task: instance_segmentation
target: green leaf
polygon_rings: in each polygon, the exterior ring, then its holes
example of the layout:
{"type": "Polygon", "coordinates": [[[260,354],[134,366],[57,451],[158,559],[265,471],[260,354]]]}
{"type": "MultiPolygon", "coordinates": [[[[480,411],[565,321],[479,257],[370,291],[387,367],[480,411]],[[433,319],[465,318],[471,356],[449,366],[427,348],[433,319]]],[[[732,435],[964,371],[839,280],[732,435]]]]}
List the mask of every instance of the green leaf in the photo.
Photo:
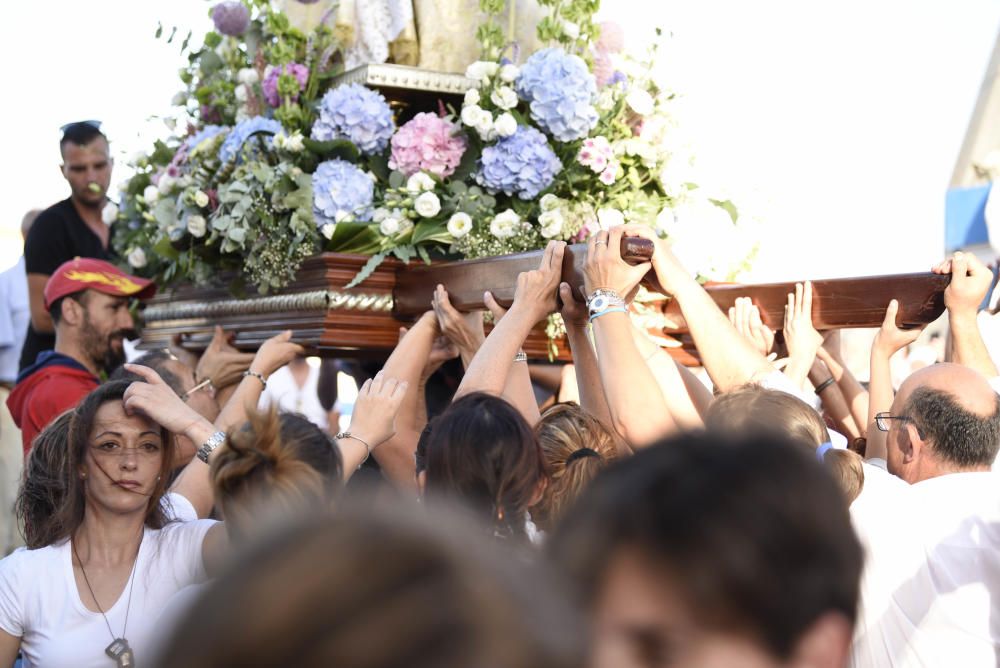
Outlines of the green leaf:
{"type": "Polygon", "coordinates": [[[353,288],[368,278],[383,261],[386,257],[386,253],[379,253],[372,256],[353,279],[345,286],[345,289],[353,288]]]}
{"type": "Polygon", "coordinates": [[[397,246],[391,250],[392,254],[405,264],[409,264],[409,261],[414,257],[414,248],[409,245],[404,246],[397,246]]]}
{"type": "Polygon", "coordinates": [[[170,260],[175,261],[179,258],[180,254],[178,250],[173,245],[168,237],[161,237],[153,247],[153,252],[156,256],[170,260]]]}
{"type": "Polygon", "coordinates": [[[189,45],[191,39],[193,35],[193,31],[189,30],[189,31],[182,42],[181,47],[181,52],[186,51],[189,45]]]}
{"type": "Polygon", "coordinates": [[[224,62],[219,55],[212,50],[205,50],[201,55],[199,61],[199,68],[204,75],[209,75],[223,68],[224,66],[224,62]]]}
{"type": "Polygon", "coordinates": [[[155,39],[159,39],[162,36],[163,32],[163,27],[162,23],[158,22],[157,28],[154,35],[155,39]]]}
{"type": "Polygon", "coordinates": [[[427,264],[431,264],[431,259],[427,250],[424,246],[417,246],[416,249],[418,254],[423,261],[427,264]]]}
{"type": "Polygon", "coordinates": [[[737,207],[729,200],[721,201],[712,199],[711,202],[724,210],[729,214],[734,224],[737,222],[739,216],[737,207]]]}
{"type": "Polygon", "coordinates": [[[390,173],[388,180],[389,187],[394,189],[398,189],[403,187],[405,183],[405,178],[403,174],[397,171],[394,171],[390,173]]]}
{"type": "Polygon", "coordinates": [[[334,158],[338,158],[355,164],[360,159],[360,152],[354,144],[348,140],[343,139],[328,141],[319,141],[309,138],[305,138],[303,142],[306,148],[322,160],[329,160],[334,158]]]}
{"type": "Polygon", "coordinates": [[[384,154],[377,154],[368,159],[368,166],[370,170],[381,182],[385,182],[389,180],[390,172],[388,165],[388,157],[384,154]]]}
{"type": "Polygon", "coordinates": [[[166,41],[167,41],[168,44],[171,44],[176,36],[178,29],[175,25],[172,29],[170,34],[166,41]]]}
{"type": "Polygon", "coordinates": [[[436,242],[447,243],[451,241],[451,235],[448,233],[446,225],[439,223],[423,222],[415,225],[411,239],[413,244],[419,244],[425,242],[436,242]]]}
{"type": "Polygon", "coordinates": [[[336,225],[333,235],[326,245],[327,249],[336,252],[365,254],[376,252],[380,248],[378,235],[373,226],[361,223],[340,222],[336,225]]]}
{"type": "Polygon", "coordinates": [[[463,155],[461,160],[450,178],[453,183],[467,180],[472,174],[476,168],[480,157],[480,150],[476,144],[471,144],[463,155]]]}

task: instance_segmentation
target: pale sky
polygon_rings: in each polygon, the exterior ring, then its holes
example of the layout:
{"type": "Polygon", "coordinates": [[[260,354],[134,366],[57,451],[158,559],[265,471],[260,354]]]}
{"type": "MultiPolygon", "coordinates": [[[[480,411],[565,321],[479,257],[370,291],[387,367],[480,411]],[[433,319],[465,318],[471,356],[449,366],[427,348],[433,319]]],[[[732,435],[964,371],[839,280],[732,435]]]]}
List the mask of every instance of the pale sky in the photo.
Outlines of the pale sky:
{"type": "MultiPolygon", "coordinates": [[[[921,271],[943,253],[944,196],[1000,23],[1000,0],[845,0],[835,3],[795,0],[606,0],[603,15],[622,23],[633,44],[642,41],[656,22],[675,36],[664,63],[675,88],[685,95],[686,129],[693,137],[699,164],[732,191],[757,201],[765,228],[753,277],[760,280],[921,271]]],[[[7,131],[0,175],[4,196],[0,202],[0,269],[15,261],[21,248],[17,227],[24,211],[61,200],[69,193],[58,171],[58,126],[73,120],[102,119],[118,163],[112,188],[125,177],[124,158],[151,145],[151,137],[166,131],[161,122],[148,117],[168,112],[170,99],[178,88],[179,47],[152,39],[158,21],[204,32],[211,3],[200,0],[143,1],[109,0],[48,0],[11,4],[0,27],[0,48],[9,76],[1,119],[7,131]]]]}

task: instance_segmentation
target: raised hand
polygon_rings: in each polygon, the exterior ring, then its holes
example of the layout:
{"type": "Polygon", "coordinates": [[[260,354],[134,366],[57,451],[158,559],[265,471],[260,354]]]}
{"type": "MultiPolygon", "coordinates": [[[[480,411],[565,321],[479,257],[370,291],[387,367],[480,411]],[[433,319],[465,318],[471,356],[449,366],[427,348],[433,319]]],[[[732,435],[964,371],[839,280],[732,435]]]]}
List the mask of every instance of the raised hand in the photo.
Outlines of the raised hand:
{"type": "Polygon", "coordinates": [[[812,321],[812,283],[807,280],[805,284],[796,283],[794,293],[788,293],[784,321],[784,336],[790,357],[808,358],[810,366],[818,349],[823,343],[823,337],[815,328],[812,321]]]}
{"type": "Polygon", "coordinates": [[[730,321],[738,332],[753,344],[756,349],[765,357],[769,355],[774,345],[775,336],[773,330],[763,323],[758,307],[752,303],[751,299],[747,297],[741,297],[736,299],[734,307],[730,308],[728,314],[730,321]]]}
{"type": "MultiPolygon", "coordinates": [[[[628,302],[640,283],[652,266],[649,262],[631,266],[622,258],[620,249],[621,241],[629,226],[616,226],[605,232],[601,231],[592,236],[588,243],[587,258],[584,267],[585,288],[588,295],[599,289],[612,290],[628,302]]],[[[659,249],[654,250],[654,258],[659,249]]]]}
{"type": "Polygon", "coordinates": [[[292,330],[287,331],[270,338],[263,343],[254,357],[250,367],[254,371],[268,377],[276,371],[289,363],[297,356],[303,354],[304,350],[300,345],[291,342],[292,330]]]}
{"type": "Polygon", "coordinates": [[[931,271],[938,274],[951,274],[952,278],[944,293],[945,306],[951,314],[975,314],[988,293],[993,281],[993,275],[989,268],[972,253],[955,252],[950,260],[946,260],[934,266],[931,271]]]}
{"type": "Polygon", "coordinates": [[[572,327],[585,328],[589,322],[589,313],[585,301],[574,298],[573,292],[571,286],[565,282],[561,282],[559,288],[559,295],[562,305],[560,309],[560,313],[567,329],[572,327]]]}
{"type": "Polygon", "coordinates": [[[360,390],[354,406],[349,432],[366,442],[373,449],[393,436],[396,431],[395,421],[409,385],[406,381],[398,381],[379,372],[374,379],[367,380],[360,390]]]}
{"type": "Polygon", "coordinates": [[[226,334],[220,326],[215,326],[213,337],[198,363],[195,372],[196,378],[199,382],[206,379],[211,379],[213,386],[219,390],[241,381],[243,372],[249,368],[255,357],[255,353],[242,353],[231,345],[226,334]]]}
{"type": "Polygon", "coordinates": [[[872,347],[873,353],[877,352],[887,357],[915,342],[919,337],[924,327],[909,329],[900,329],[896,324],[896,318],[898,311],[898,300],[892,299],[889,304],[882,324],[873,341],[872,347]]]}
{"type": "Polygon", "coordinates": [[[646,238],[654,243],[654,250],[651,265],[659,285],[658,289],[666,295],[676,295],[680,289],[698,284],[673,253],[669,243],[657,235],[654,230],[644,225],[627,225],[623,227],[625,236],[646,238]]]}
{"type": "Polygon", "coordinates": [[[177,434],[186,434],[195,425],[205,425],[211,430],[211,424],[180,398],[162,379],[155,370],[141,365],[125,364],[126,370],[142,377],[145,381],[136,381],[129,385],[123,397],[123,407],[127,415],[144,415],[172,433],[177,434]]]}
{"type": "Polygon", "coordinates": [[[485,333],[483,325],[483,315],[481,311],[474,311],[463,314],[452,306],[448,294],[443,285],[437,285],[432,302],[433,313],[436,317],[440,330],[463,354],[472,355],[480,348],[485,338],[485,333]]]}
{"type": "Polygon", "coordinates": [[[526,314],[530,314],[537,322],[556,310],[557,287],[561,279],[562,264],[566,243],[559,241],[550,241],[545,249],[538,269],[522,272],[517,278],[513,308],[517,308],[526,314]]]}

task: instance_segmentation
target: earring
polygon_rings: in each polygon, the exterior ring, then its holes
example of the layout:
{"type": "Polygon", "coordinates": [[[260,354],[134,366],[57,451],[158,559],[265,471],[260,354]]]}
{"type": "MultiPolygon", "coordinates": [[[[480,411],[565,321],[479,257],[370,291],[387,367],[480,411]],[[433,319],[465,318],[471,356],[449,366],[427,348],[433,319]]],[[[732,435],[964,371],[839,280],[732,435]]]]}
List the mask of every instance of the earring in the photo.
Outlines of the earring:
{"type": "Polygon", "coordinates": [[[85,480],[87,478],[87,474],[84,472],[80,474],[80,478],[81,480],[85,480]]]}
{"type": "Polygon", "coordinates": [[[160,475],[158,475],[156,480],[157,480],[158,483],[161,480],[162,476],[160,475]]]}

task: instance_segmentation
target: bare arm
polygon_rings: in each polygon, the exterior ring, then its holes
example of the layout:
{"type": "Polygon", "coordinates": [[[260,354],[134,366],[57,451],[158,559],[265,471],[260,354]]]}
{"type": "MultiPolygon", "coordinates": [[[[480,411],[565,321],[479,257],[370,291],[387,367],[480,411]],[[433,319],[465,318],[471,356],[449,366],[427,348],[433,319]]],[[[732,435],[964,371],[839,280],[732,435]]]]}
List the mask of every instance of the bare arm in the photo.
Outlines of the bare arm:
{"type": "Polygon", "coordinates": [[[816,358],[809,373],[809,380],[816,389],[826,412],[832,419],[838,431],[851,439],[855,439],[860,436],[860,432],[853,419],[848,406],[840,389],[827,367],[820,360],[816,358]]]}
{"type": "Polygon", "coordinates": [[[561,312],[566,329],[567,337],[573,358],[580,405],[606,426],[613,429],[613,421],[602,384],[597,356],[588,332],[589,328],[588,314],[586,305],[576,300],[568,283],[561,283],[559,290],[562,307],[561,312]]]}
{"type": "Polygon", "coordinates": [[[827,333],[824,344],[817,352],[818,358],[826,365],[837,384],[845,401],[849,408],[852,419],[861,437],[865,437],[867,431],[869,394],[857,380],[843,361],[840,351],[840,340],[839,331],[835,330],[827,333]]]}
{"type": "Polygon", "coordinates": [[[44,307],[44,289],[49,277],[48,275],[33,273],[27,274],[30,315],[32,328],[39,333],[51,333],[55,332],[53,322],[49,313],[44,307]]]}
{"type": "Polygon", "coordinates": [[[677,362],[664,350],[642,332],[633,327],[633,336],[640,353],[650,368],[668,404],[670,412],[680,429],[689,430],[701,428],[704,424],[702,417],[712,400],[712,395],[708,388],[689,371],[677,362]]]}
{"type": "Polygon", "coordinates": [[[951,259],[934,266],[933,271],[940,274],[951,273],[952,279],[944,294],[945,304],[948,312],[954,362],[976,370],[988,378],[995,378],[999,374],[996,365],[990,356],[980,331],[977,319],[978,308],[992,285],[992,272],[972,254],[956,252],[951,259]]]}
{"type": "Polygon", "coordinates": [[[821,347],[823,339],[812,323],[812,285],[808,280],[804,285],[796,282],[794,294],[789,292],[785,310],[784,327],[785,342],[789,352],[789,359],[784,371],[785,375],[794,383],[795,387],[801,390],[815,360],[817,351],[821,347]]]}
{"type": "MultiPolygon", "coordinates": [[[[338,439],[338,445],[342,454],[343,475],[345,483],[369,456],[379,452],[380,447],[390,442],[396,431],[395,421],[407,393],[408,381],[399,381],[385,375],[384,371],[365,382],[359,392],[348,433],[353,437],[338,439]]],[[[389,459],[383,458],[386,463],[382,470],[392,479],[396,476],[404,475],[396,464],[397,457],[389,459]]],[[[408,457],[410,463],[409,472],[411,480],[414,474],[412,468],[413,460],[412,452],[408,457]]]]}

